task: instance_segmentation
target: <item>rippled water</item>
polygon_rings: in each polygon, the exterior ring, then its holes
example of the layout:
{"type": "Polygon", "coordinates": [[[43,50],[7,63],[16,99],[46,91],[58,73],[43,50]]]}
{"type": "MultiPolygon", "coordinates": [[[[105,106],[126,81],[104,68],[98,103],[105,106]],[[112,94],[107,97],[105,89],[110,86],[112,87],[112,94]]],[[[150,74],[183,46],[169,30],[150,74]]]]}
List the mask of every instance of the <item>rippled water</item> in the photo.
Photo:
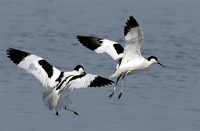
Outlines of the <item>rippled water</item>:
{"type": "Polygon", "coordinates": [[[104,130],[109,131],[120,131],[124,130],[149,131],[173,130],[178,131],[196,131],[200,129],[200,73],[199,69],[200,65],[200,23],[200,2],[192,0],[184,1],[179,0],[162,2],[155,0],[150,2],[145,0],[137,1],[95,1],[87,0],[83,1],[45,0],[41,1],[37,0],[2,0],[1,5],[1,29],[0,67],[1,71],[0,88],[0,129],[3,131],[42,131],[46,130],[53,131],[100,131],[104,130]],[[7,59],[5,53],[6,48],[11,47],[20,49],[31,52],[43,57],[53,65],[62,70],[72,70],[76,64],[81,64],[85,67],[87,72],[98,74],[107,77],[114,72],[115,63],[108,55],[98,55],[81,46],[76,39],[76,35],[95,35],[117,41],[124,45],[123,28],[129,15],[134,15],[144,31],[145,38],[143,42],[142,49],[143,55],[147,57],[151,55],[156,55],[161,63],[169,67],[163,68],[158,65],[153,65],[147,70],[142,72],[125,78],[125,86],[123,98],[118,101],[116,96],[108,101],[107,96],[111,91],[114,86],[109,86],[104,88],[75,90],[70,97],[73,102],[70,107],[81,113],[79,117],[75,116],[71,113],[66,111],[60,111],[60,117],[54,116],[54,112],[50,111],[43,105],[41,97],[42,93],[45,89],[33,76],[28,74],[23,70],[18,68],[7,59]]]}

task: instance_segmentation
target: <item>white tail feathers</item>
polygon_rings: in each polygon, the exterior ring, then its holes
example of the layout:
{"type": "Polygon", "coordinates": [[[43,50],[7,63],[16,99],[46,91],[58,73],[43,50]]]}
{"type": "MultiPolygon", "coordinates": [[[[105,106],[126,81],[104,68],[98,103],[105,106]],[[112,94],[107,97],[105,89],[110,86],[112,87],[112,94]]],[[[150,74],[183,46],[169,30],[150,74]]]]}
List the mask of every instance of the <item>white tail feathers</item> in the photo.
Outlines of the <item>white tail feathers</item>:
{"type": "Polygon", "coordinates": [[[60,92],[59,90],[53,89],[52,91],[48,91],[43,93],[43,97],[42,98],[45,105],[49,110],[53,110],[57,111],[68,106],[71,102],[68,97],[69,95],[68,91],[67,93],[62,91],[60,92]]]}
{"type": "Polygon", "coordinates": [[[48,91],[43,93],[43,97],[42,98],[44,103],[47,107],[47,109],[48,107],[50,111],[51,110],[56,109],[58,101],[58,97],[60,96],[54,94],[56,93],[52,90],[53,91],[48,91]]]}

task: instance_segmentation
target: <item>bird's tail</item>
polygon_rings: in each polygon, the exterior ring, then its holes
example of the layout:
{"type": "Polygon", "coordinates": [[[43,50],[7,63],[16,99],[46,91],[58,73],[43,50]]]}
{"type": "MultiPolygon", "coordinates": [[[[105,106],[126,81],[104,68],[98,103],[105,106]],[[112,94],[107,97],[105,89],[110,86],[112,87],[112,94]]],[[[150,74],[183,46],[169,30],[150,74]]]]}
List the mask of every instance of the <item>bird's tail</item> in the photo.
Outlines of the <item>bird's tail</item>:
{"type": "Polygon", "coordinates": [[[57,111],[68,106],[71,102],[69,98],[68,99],[69,93],[67,92],[60,91],[62,92],[58,91],[60,90],[53,89],[52,91],[48,91],[43,93],[43,97],[42,98],[44,103],[47,107],[49,110],[53,110],[57,111]]]}
{"type": "Polygon", "coordinates": [[[48,109],[51,110],[55,109],[57,105],[58,101],[58,96],[56,96],[55,92],[51,91],[48,91],[43,93],[43,97],[42,98],[45,105],[45,107],[46,105],[48,109]]]}

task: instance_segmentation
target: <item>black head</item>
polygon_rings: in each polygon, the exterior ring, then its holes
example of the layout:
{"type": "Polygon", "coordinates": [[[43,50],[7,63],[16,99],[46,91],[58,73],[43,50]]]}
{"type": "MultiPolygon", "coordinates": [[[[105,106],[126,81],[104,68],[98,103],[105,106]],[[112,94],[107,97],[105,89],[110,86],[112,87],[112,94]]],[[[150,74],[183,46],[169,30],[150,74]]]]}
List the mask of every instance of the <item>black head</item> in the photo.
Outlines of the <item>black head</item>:
{"type": "Polygon", "coordinates": [[[152,59],[155,59],[157,61],[158,60],[157,57],[153,56],[151,56],[146,59],[149,61],[152,59]]]}
{"type": "Polygon", "coordinates": [[[81,65],[77,65],[74,69],[74,70],[79,71],[79,69],[85,70],[83,69],[85,68],[81,65]]]}
{"type": "Polygon", "coordinates": [[[156,63],[164,67],[166,67],[159,62],[158,61],[157,57],[153,56],[151,56],[146,59],[149,61],[154,60],[156,61],[151,64],[156,63]]]}

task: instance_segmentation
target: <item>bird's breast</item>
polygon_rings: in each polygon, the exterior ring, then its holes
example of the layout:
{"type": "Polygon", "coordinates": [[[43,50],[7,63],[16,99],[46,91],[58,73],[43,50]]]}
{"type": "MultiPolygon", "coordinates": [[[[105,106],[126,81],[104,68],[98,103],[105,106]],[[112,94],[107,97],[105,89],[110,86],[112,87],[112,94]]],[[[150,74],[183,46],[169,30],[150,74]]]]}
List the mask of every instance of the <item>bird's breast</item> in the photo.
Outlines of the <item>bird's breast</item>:
{"type": "Polygon", "coordinates": [[[121,73],[127,75],[136,73],[142,70],[143,70],[148,67],[146,63],[144,62],[146,61],[141,60],[139,61],[129,61],[128,63],[121,65],[120,64],[119,70],[121,70],[121,73]]]}

